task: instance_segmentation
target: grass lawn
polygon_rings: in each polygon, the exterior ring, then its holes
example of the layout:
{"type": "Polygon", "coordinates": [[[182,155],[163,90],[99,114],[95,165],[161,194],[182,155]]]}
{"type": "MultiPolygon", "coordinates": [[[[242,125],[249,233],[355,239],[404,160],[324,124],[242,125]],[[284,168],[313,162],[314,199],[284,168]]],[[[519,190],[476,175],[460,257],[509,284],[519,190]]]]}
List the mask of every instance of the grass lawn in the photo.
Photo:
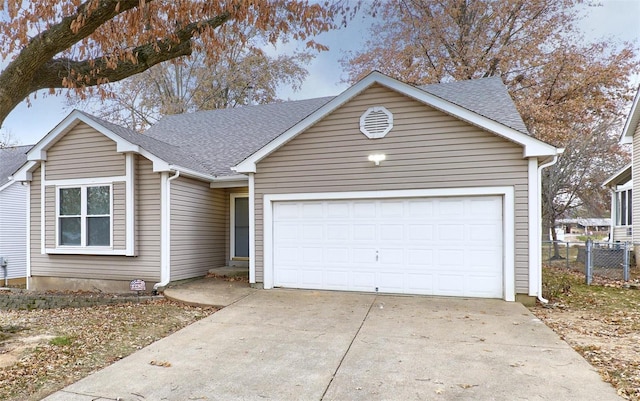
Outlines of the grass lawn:
{"type": "Polygon", "coordinates": [[[551,302],[546,306],[539,305],[531,308],[532,312],[556,332],[599,371],[604,380],[612,384],[623,398],[630,400],[640,400],[640,290],[627,288],[620,282],[599,280],[597,285],[586,286],[583,274],[562,268],[546,266],[543,270],[543,294],[551,302]]]}

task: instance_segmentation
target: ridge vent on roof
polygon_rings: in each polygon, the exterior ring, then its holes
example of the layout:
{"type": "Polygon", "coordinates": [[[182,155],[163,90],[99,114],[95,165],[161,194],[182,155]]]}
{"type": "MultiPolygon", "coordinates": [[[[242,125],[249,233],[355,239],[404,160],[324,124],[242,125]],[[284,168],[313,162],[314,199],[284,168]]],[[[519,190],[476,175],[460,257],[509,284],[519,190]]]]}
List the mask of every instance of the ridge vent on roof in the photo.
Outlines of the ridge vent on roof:
{"type": "Polygon", "coordinates": [[[384,107],[380,106],[376,106],[368,109],[360,118],[360,131],[370,139],[374,139],[383,138],[393,127],[393,116],[391,112],[384,107]]]}

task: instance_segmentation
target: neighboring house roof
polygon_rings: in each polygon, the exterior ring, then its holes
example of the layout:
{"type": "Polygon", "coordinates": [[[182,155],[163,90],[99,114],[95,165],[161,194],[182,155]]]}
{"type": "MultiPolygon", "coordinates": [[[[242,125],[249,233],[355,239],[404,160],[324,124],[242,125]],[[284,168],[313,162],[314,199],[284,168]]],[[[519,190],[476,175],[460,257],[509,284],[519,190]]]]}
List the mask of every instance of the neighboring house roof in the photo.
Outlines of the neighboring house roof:
{"type": "Polygon", "coordinates": [[[611,222],[611,218],[578,218],[574,219],[558,219],[556,222],[560,224],[577,224],[584,227],[591,227],[610,226],[611,222]]]}
{"type": "Polygon", "coordinates": [[[9,177],[15,172],[24,164],[27,162],[27,152],[31,149],[33,145],[27,145],[23,146],[15,146],[0,149],[0,188],[9,182],[9,177]]]}
{"type": "Polygon", "coordinates": [[[167,116],[146,131],[145,135],[178,146],[192,154],[206,166],[209,174],[217,176],[235,175],[231,168],[321,107],[334,97],[323,97],[312,99],[286,102],[198,112],[167,116]]]}
{"type": "Polygon", "coordinates": [[[606,180],[602,185],[604,187],[609,187],[613,188],[619,185],[627,184],[632,178],[632,163],[630,163],[624,167],[606,180]]]}
{"type": "Polygon", "coordinates": [[[633,142],[633,137],[635,133],[639,130],[640,120],[640,87],[639,87],[634,99],[630,112],[628,116],[620,138],[620,143],[625,144],[629,144],[633,142]]]}
{"type": "Polygon", "coordinates": [[[427,85],[419,87],[424,91],[472,111],[497,122],[521,132],[529,134],[527,129],[508,92],[500,77],[490,77],[488,78],[427,85]]]}

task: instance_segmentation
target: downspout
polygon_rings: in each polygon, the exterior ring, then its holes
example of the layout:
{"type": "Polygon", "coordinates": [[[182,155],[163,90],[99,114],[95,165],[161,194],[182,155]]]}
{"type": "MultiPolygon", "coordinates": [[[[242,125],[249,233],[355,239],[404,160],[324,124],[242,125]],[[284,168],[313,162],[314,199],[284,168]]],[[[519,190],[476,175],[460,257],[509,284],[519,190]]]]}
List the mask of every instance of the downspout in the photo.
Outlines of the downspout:
{"type": "MultiPolygon", "coordinates": [[[[565,149],[559,149],[557,154],[553,156],[553,158],[550,162],[542,164],[538,168],[538,191],[537,210],[538,216],[542,217],[542,170],[547,167],[554,165],[558,159],[558,155],[565,149]]],[[[539,254],[539,278],[537,299],[543,304],[547,304],[549,301],[542,297],[542,269],[541,246],[537,246],[537,251],[539,254]]],[[[542,235],[542,220],[540,217],[539,222],[539,235],[542,235]]],[[[551,227],[552,231],[556,227],[551,227]]],[[[540,238],[537,239],[540,241],[540,238]]]]}
{"type": "Polygon", "coordinates": [[[170,214],[171,206],[170,198],[171,188],[171,181],[179,177],[180,172],[176,170],[175,175],[168,178],[164,189],[165,200],[163,208],[161,204],[161,227],[162,225],[161,234],[161,281],[153,285],[153,292],[157,293],[158,288],[167,286],[170,281],[170,222],[171,212],[170,214]]]}

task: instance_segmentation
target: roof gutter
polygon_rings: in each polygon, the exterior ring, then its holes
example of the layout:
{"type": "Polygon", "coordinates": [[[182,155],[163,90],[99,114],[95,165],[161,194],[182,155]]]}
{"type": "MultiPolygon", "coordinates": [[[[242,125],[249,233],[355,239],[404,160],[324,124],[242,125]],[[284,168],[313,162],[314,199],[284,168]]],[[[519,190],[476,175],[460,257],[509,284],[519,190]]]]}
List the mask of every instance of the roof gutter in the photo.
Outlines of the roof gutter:
{"type": "MultiPolygon", "coordinates": [[[[557,154],[553,156],[552,160],[539,166],[538,167],[538,184],[537,182],[538,187],[537,212],[538,216],[542,216],[542,170],[557,163],[558,156],[564,152],[564,148],[558,150],[557,154]]],[[[547,305],[549,301],[542,296],[542,266],[541,257],[538,257],[539,265],[539,280],[538,285],[537,298],[540,302],[547,305]]],[[[540,229],[539,233],[542,233],[542,222],[540,218],[539,223],[540,225],[540,229]]],[[[541,248],[539,245],[537,252],[541,253],[541,248]]]]}
{"type": "Polygon", "coordinates": [[[171,204],[170,200],[171,186],[171,181],[172,181],[180,176],[180,171],[175,171],[174,175],[169,178],[168,173],[162,173],[161,186],[161,256],[161,276],[161,281],[153,285],[153,291],[157,292],[159,288],[164,287],[169,284],[170,280],[170,232],[171,204]]]}

